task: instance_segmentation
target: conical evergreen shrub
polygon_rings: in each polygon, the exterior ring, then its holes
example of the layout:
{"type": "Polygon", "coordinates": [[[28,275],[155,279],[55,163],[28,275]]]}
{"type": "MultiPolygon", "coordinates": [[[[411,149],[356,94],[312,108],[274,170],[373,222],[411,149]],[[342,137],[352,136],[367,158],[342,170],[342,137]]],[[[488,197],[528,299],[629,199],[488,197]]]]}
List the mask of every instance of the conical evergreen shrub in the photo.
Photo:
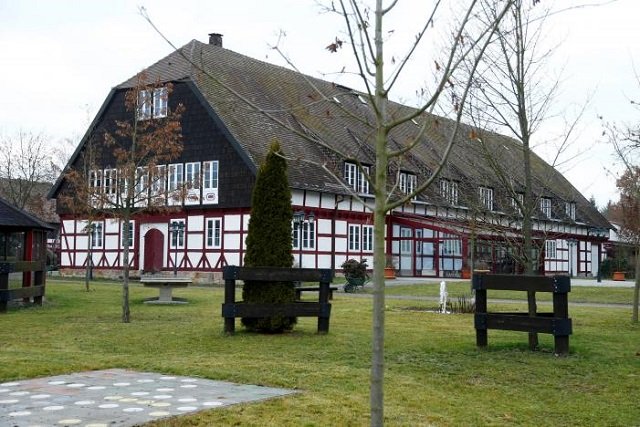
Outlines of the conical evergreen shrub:
{"type": "MultiPolygon", "coordinates": [[[[292,235],[291,230],[292,218],[291,193],[288,181],[286,160],[281,156],[282,152],[278,141],[273,141],[264,163],[260,166],[252,196],[252,207],[247,238],[244,265],[248,267],[292,267],[292,235]]],[[[261,304],[295,303],[295,291],[293,282],[256,282],[246,281],[243,287],[243,300],[248,303],[261,304]]],[[[269,333],[276,333],[291,330],[296,322],[296,317],[273,316],[266,318],[243,318],[242,323],[248,330],[269,333]]]]}

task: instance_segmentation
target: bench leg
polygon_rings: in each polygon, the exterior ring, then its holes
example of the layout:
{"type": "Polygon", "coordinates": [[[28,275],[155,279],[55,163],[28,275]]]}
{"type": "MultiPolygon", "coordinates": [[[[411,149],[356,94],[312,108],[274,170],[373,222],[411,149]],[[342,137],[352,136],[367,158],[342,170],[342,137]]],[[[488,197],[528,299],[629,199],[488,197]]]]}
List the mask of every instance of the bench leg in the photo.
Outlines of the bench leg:
{"type": "Polygon", "coordinates": [[[224,332],[227,334],[233,335],[235,331],[235,318],[233,317],[225,317],[224,322],[224,332]]]}
{"type": "Polygon", "coordinates": [[[159,288],[159,294],[158,301],[161,302],[171,302],[172,300],[172,287],[168,286],[163,286],[159,288]]]}
{"type": "Polygon", "coordinates": [[[478,347],[486,347],[488,344],[488,337],[487,330],[485,329],[476,329],[476,343],[478,347]]]}
{"type": "Polygon", "coordinates": [[[554,351],[556,355],[568,355],[569,351],[569,336],[555,336],[554,339],[554,351]]]}
{"type": "Polygon", "coordinates": [[[329,329],[329,317],[320,317],[319,315],[318,320],[318,333],[320,334],[324,334],[328,333],[329,329]]]}

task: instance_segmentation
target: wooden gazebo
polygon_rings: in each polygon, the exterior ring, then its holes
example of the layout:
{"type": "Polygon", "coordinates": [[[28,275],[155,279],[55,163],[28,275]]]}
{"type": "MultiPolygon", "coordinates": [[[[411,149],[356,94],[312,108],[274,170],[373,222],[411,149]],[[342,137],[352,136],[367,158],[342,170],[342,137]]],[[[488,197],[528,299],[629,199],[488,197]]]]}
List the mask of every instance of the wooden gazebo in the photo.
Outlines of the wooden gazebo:
{"type": "Polygon", "coordinates": [[[31,302],[41,304],[45,293],[46,261],[46,246],[47,232],[53,229],[49,225],[29,214],[15,207],[0,197],[0,313],[6,312],[8,302],[14,300],[21,299],[25,302],[31,302]]]}

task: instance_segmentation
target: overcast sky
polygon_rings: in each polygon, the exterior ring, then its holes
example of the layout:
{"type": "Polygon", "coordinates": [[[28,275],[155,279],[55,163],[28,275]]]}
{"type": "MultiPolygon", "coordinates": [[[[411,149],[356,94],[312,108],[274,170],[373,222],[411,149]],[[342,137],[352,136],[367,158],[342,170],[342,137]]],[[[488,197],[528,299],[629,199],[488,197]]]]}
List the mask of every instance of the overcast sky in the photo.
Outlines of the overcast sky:
{"type": "MultiPolygon", "coordinates": [[[[346,57],[329,53],[325,48],[340,33],[339,20],[329,14],[323,14],[314,0],[208,0],[100,1],[82,0],[72,1],[0,0],[0,134],[11,135],[20,130],[46,133],[53,143],[66,138],[80,139],[112,87],[171,52],[171,47],[157,35],[138,13],[138,6],[144,6],[156,24],[175,45],[182,46],[194,38],[206,43],[210,32],[224,33],[224,47],[252,57],[280,64],[283,60],[269,47],[277,43],[279,31],[284,31],[287,37],[279,44],[300,70],[333,81],[346,57]]],[[[600,115],[611,121],[630,122],[638,118],[630,104],[630,99],[640,96],[640,88],[635,79],[633,66],[640,70],[638,47],[640,40],[640,2],[636,0],[619,0],[607,6],[582,8],[558,15],[549,21],[549,38],[561,44],[553,64],[553,75],[562,69],[561,93],[555,102],[556,111],[566,112],[568,117],[591,97],[591,101],[580,124],[578,137],[566,159],[579,155],[559,168],[586,197],[595,196],[599,206],[616,197],[614,174],[618,169],[611,151],[601,138],[600,115]]],[[[401,8],[387,28],[395,30],[392,41],[401,41],[403,36],[412,37],[430,2],[426,0],[400,0],[401,8]]],[[[396,99],[409,100],[415,88],[407,83],[419,83],[428,79],[425,75],[407,79],[396,99]]],[[[546,137],[563,133],[562,119],[550,120],[540,132],[546,137]]],[[[561,0],[554,4],[598,3],[605,0],[561,0]]]]}

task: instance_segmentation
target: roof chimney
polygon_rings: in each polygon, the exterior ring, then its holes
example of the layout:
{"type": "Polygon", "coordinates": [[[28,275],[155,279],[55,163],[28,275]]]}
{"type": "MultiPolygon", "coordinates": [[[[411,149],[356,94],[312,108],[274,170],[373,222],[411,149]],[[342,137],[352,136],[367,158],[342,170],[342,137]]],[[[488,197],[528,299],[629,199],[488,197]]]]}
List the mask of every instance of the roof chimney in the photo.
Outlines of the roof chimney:
{"type": "Polygon", "coordinates": [[[218,33],[210,33],[209,36],[209,44],[215,46],[222,47],[222,39],[223,35],[218,33]]]}

